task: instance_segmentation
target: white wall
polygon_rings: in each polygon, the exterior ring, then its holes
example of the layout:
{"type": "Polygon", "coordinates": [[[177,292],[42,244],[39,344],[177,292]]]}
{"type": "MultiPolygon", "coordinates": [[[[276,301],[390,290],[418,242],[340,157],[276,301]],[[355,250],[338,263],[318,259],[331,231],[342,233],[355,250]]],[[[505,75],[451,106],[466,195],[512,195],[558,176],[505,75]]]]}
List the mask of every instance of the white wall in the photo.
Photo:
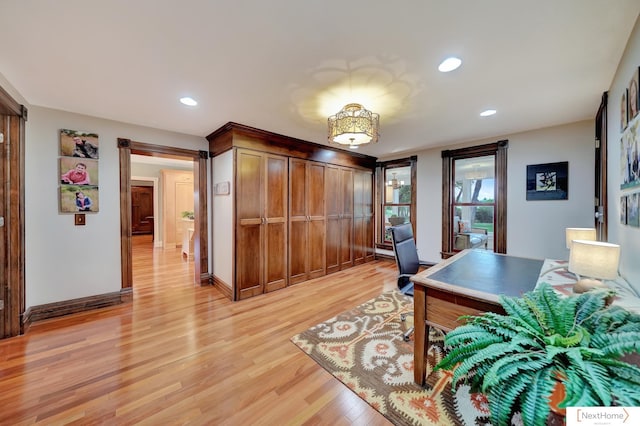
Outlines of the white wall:
{"type": "Polygon", "coordinates": [[[231,150],[212,158],[212,192],[214,186],[218,183],[225,182],[229,182],[230,195],[215,195],[212,197],[213,233],[213,268],[212,273],[226,284],[232,287],[233,271],[234,231],[233,209],[234,191],[233,166],[233,154],[231,150]]]}
{"type": "MultiPolygon", "coordinates": [[[[489,143],[509,139],[507,170],[507,251],[510,255],[543,259],[547,258],[566,259],[568,255],[564,240],[564,228],[593,226],[594,165],[594,121],[584,121],[565,125],[471,142],[447,148],[452,149],[489,143]],[[539,201],[526,201],[526,165],[547,163],[569,161],[569,200],[539,201]]],[[[420,259],[425,261],[440,262],[441,240],[442,161],[441,148],[418,152],[417,189],[417,223],[416,238],[420,259]]]]}
{"type": "MultiPolygon", "coordinates": [[[[640,17],[636,23],[608,93],[608,106],[607,111],[608,129],[607,133],[608,149],[608,169],[609,173],[608,188],[608,204],[609,208],[608,229],[609,242],[621,244],[621,253],[620,272],[639,293],[640,291],[640,264],[638,260],[640,253],[640,228],[620,224],[620,197],[629,194],[640,192],[640,187],[631,188],[623,190],[620,189],[621,178],[620,173],[621,161],[620,142],[621,138],[620,125],[621,112],[620,107],[622,94],[627,87],[635,70],[640,66],[640,17]]],[[[640,138],[640,124],[636,136],[636,138],[640,138]]],[[[640,117],[636,117],[636,122],[640,121],[640,117]]]]}
{"type": "Polygon", "coordinates": [[[30,107],[26,125],[25,204],[26,308],[36,305],[119,291],[121,287],[119,173],[117,138],[121,137],[141,142],[197,150],[208,150],[208,143],[205,138],[186,135],[39,107],[30,107]],[[86,215],[86,226],[74,226],[73,215],[58,213],[58,185],[59,129],[69,129],[96,132],[99,136],[100,157],[99,164],[100,212],[86,215]]]}

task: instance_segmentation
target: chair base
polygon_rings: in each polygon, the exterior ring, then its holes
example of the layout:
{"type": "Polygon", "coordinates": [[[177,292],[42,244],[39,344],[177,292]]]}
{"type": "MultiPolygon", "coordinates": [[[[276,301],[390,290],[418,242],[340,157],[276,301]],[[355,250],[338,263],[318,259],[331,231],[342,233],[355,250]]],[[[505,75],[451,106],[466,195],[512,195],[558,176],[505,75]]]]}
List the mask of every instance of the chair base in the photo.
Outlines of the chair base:
{"type": "MultiPolygon", "coordinates": [[[[412,325],[412,327],[408,329],[404,334],[403,332],[403,340],[406,342],[410,341],[410,337],[413,333],[414,332],[414,328],[412,325]]],[[[406,321],[407,315],[406,313],[402,313],[400,316],[400,318],[402,322],[406,321]]]]}

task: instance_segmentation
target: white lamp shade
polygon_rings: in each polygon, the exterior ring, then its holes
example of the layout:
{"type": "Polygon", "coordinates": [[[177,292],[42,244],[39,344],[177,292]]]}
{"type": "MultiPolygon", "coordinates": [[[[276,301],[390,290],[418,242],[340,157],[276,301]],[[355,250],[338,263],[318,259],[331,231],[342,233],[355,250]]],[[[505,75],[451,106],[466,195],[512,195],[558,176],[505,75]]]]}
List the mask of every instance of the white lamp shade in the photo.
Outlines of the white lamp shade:
{"type": "Polygon", "coordinates": [[[571,250],[571,242],[574,240],[585,240],[594,241],[597,239],[596,234],[596,228],[566,228],[566,248],[571,250]]]}
{"type": "Polygon", "coordinates": [[[571,246],[569,264],[569,271],[574,273],[582,277],[586,277],[600,279],[615,279],[617,276],[620,254],[620,247],[619,245],[596,241],[580,240],[573,240],[571,246]]]}

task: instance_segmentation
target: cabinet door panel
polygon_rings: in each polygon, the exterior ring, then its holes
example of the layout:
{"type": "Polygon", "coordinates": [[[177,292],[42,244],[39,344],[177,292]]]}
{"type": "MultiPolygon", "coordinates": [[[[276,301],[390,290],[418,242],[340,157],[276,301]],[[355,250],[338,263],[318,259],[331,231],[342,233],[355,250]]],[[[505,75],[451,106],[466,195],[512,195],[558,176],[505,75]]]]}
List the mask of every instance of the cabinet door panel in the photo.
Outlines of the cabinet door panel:
{"type": "Polygon", "coordinates": [[[278,218],[286,221],[288,200],[287,195],[288,190],[287,185],[287,159],[282,157],[268,156],[266,160],[267,161],[266,174],[265,218],[278,218]]]}
{"type": "Polygon", "coordinates": [[[290,255],[289,266],[289,284],[295,284],[306,280],[307,265],[306,248],[308,244],[307,235],[307,230],[308,222],[304,221],[290,221],[289,246],[289,251],[290,255]]]}
{"type": "Polygon", "coordinates": [[[236,272],[236,277],[237,295],[238,299],[244,299],[264,292],[262,276],[262,244],[261,229],[262,225],[258,223],[253,225],[245,225],[237,227],[236,248],[237,253],[236,272]]]}
{"type": "Polygon", "coordinates": [[[349,169],[341,169],[341,181],[340,183],[342,199],[341,208],[340,234],[341,238],[340,249],[340,261],[341,269],[347,268],[353,266],[353,193],[353,171],[349,169]]]}
{"type": "Polygon", "coordinates": [[[325,275],[325,256],[326,250],[325,241],[326,223],[324,219],[312,219],[308,224],[308,233],[309,237],[308,248],[308,270],[310,279],[325,275]]]}
{"type": "Polygon", "coordinates": [[[265,242],[263,247],[265,291],[272,291],[286,286],[287,280],[287,244],[288,164],[288,158],[266,155],[266,163],[265,192],[264,196],[265,204],[265,222],[263,226],[265,230],[265,242]]]}
{"type": "Polygon", "coordinates": [[[306,210],[306,163],[305,161],[290,159],[289,184],[289,214],[291,219],[301,217],[306,218],[307,213],[306,210]]]}
{"type": "Polygon", "coordinates": [[[308,168],[307,201],[307,214],[313,218],[316,217],[325,217],[325,165],[322,164],[310,163],[308,168]]]}
{"type": "Polygon", "coordinates": [[[258,153],[243,151],[238,150],[237,159],[237,179],[236,192],[237,196],[236,213],[238,219],[262,218],[263,208],[264,210],[262,193],[264,190],[262,156],[258,153]]]}
{"type": "Polygon", "coordinates": [[[264,225],[266,229],[265,236],[266,244],[266,249],[264,253],[265,261],[265,293],[286,287],[286,263],[283,259],[287,258],[283,255],[287,243],[286,238],[286,221],[279,221],[277,222],[269,222],[264,225]]]}
{"type": "Polygon", "coordinates": [[[341,173],[338,167],[328,165],[326,168],[325,181],[326,185],[325,189],[326,211],[326,273],[332,273],[340,270],[340,246],[341,238],[340,234],[341,226],[340,220],[341,208],[341,200],[342,198],[340,180],[341,173]]]}

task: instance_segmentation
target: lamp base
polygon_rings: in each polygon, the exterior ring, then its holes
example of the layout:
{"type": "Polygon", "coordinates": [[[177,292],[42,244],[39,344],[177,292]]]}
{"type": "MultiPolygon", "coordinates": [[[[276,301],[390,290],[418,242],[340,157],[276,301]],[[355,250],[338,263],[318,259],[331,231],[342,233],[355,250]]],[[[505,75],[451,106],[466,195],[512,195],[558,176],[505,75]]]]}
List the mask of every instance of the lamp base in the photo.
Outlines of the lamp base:
{"type": "Polygon", "coordinates": [[[593,279],[585,279],[578,280],[574,285],[573,290],[574,293],[583,293],[595,289],[608,289],[609,287],[600,281],[593,279]]]}

